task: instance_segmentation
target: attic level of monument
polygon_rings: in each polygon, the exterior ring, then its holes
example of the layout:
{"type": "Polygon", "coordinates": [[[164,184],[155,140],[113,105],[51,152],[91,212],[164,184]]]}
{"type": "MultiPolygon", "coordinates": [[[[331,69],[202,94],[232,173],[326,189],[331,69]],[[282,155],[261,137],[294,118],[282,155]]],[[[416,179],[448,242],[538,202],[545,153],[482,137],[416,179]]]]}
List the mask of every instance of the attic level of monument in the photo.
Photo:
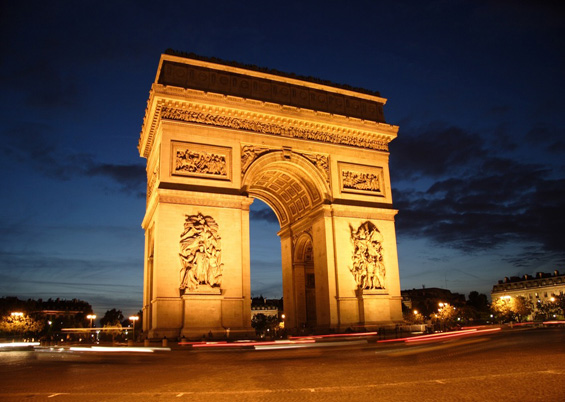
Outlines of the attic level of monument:
{"type": "Polygon", "coordinates": [[[383,109],[386,99],[375,95],[309,81],[296,78],[290,78],[286,75],[279,75],[186,58],[181,58],[177,61],[173,60],[164,60],[158,73],[157,81],[159,84],[175,86],[187,89],[192,89],[287,105],[378,122],[385,123],[383,109]]]}
{"type": "Polygon", "coordinates": [[[381,97],[380,92],[358,87],[354,87],[350,85],[338,83],[310,76],[304,76],[293,73],[289,73],[274,69],[260,66],[242,63],[235,61],[229,61],[214,57],[208,57],[192,53],[181,52],[171,49],[167,49],[164,54],[171,55],[194,60],[198,60],[212,63],[244,69],[248,72],[253,71],[304,81],[331,87],[344,89],[350,91],[366,94],[378,97],[381,97]]]}

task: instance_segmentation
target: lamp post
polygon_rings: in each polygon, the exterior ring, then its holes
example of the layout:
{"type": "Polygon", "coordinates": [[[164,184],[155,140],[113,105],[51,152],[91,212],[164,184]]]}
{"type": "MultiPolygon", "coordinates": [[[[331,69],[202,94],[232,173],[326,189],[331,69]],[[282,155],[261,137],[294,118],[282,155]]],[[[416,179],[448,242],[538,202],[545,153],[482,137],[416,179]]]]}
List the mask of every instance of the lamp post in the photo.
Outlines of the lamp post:
{"type": "Polygon", "coordinates": [[[129,320],[133,322],[132,323],[133,330],[132,331],[132,340],[135,341],[135,324],[138,319],[139,321],[139,317],[137,316],[131,316],[130,315],[129,320]]]}
{"type": "Polygon", "coordinates": [[[93,314],[88,314],[86,318],[90,320],[90,328],[94,327],[93,326],[93,320],[96,319],[97,316],[93,314]]]}

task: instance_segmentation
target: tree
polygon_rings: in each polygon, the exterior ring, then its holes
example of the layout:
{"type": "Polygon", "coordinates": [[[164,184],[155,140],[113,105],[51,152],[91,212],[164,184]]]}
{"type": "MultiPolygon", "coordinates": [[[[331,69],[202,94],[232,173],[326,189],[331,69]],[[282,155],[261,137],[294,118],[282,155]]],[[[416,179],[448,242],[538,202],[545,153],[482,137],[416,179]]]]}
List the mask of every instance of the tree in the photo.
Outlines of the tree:
{"type": "Polygon", "coordinates": [[[507,322],[515,320],[520,322],[530,315],[533,309],[532,303],[521,296],[515,297],[505,296],[497,299],[492,302],[491,307],[492,312],[498,317],[501,322],[507,322]]]}
{"type": "Polygon", "coordinates": [[[29,336],[36,336],[45,328],[45,323],[35,319],[27,314],[17,315],[19,316],[7,315],[0,318],[0,333],[10,336],[18,336],[22,337],[29,336]]]}
{"type": "Polygon", "coordinates": [[[533,307],[532,303],[528,300],[521,296],[519,296],[512,299],[513,303],[512,304],[512,309],[514,316],[518,322],[522,322],[524,320],[532,313],[533,307]]]}
{"type": "Polygon", "coordinates": [[[117,335],[121,335],[122,331],[122,326],[121,322],[122,322],[124,318],[123,314],[121,310],[118,310],[114,309],[106,311],[103,318],[100,319],[100,323],[103,328],[113,328],[105,330],[103,334],[107,334],[111,335],[113,344],[117,335]]]}
{"type": "Polygon", "coordinates": [[[254,316],[252,320],[252,326],[256,331],[257,334],[263,334],[268,331],[274,334],[274,330],[278,325],[278,318],[275,316],[268,316],[264,314],[260,313],[254,316]]]}
{"type": "Polygon", "coordinates": [[[550,320],[560,313],[560,306],[558,300],[554,297],[553,300],[547,300],[543,301],[539,300],[536,307],[536,320],[550,320]]]}
{"type": "Polygon", "coordinates": [[[121,325],[121,322],[125,319],[121,310],[116,310],[115,308],[111,310],[107,310],[103,318],[100,319],[100,322],[101,326],[115,326],[119,324],[121,325]]]}

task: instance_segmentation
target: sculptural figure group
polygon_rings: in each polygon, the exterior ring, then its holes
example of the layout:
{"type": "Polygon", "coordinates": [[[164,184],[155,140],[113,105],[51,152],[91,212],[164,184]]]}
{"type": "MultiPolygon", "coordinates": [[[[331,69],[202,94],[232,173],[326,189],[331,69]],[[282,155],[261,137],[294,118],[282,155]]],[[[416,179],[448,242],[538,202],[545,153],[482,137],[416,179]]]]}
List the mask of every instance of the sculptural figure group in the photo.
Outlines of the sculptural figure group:
{"type": "Polygon", "coordinates": [[[353,264],[350,269],[354,277],[359,289],[385,289],[385,281],[386,271],[383,259],[383,252],[382,245],[383,237],[374,224],[368,221],[355,230],[350,226],[351,234],[351,239],[354,245],[353,264]]]}
{"type": "Polygon", "coordinates": [[[180,280],[181,295],[188,291],[196,290],[199,286],[204,285],[211,287],[219,287],[221,283],[223,266],[221,262],[221,250],[220,237],[218,233],[218,226],[212,217],[203,215],[200,213],[196,215],[187,215],[184,226],[184,230],[180,237],[180,247],[181,251],[179,255],[181,261],[180,280]]]}

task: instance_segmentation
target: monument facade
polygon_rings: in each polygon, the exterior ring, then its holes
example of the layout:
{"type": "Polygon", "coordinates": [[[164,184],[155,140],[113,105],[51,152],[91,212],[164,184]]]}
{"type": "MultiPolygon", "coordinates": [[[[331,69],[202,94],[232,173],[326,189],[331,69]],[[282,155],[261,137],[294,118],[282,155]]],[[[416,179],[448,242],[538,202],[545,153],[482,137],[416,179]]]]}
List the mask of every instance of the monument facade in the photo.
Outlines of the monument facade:
{"type": "Polygon", "coordinates": [[[180,54],[163,54],[148,101],[138,147],[141,156],[147,159],[147,208],[142,224],[145,234],[144,298],[144,330],[149,338],[184,336],[191,339],[208,333],[223,334],[228,330],[234,336],[252,333],[250,314],[251,308],[249,222],[249,206],[256,197],[273,208],[280,224],[285,327],[290,333],[306,326],[321,331],[388,325],[402,320],[397,251],[390,182],[388,145],[397,135],[398,127],[386,123],[383,114],[385,99],[375,93],[256,68],[180,54]]]}

